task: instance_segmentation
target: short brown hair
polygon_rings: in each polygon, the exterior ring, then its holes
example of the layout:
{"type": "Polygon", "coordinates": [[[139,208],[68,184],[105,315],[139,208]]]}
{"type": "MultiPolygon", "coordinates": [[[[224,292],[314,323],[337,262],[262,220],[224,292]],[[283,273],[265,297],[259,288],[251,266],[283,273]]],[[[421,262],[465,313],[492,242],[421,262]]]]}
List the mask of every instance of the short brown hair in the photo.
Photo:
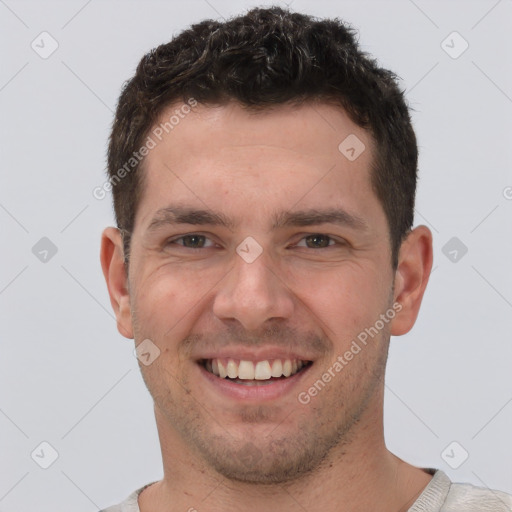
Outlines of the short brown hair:
{"type": "Polygon", "coordinates": [[[321,19],[274,7],[252,9],[245,14],[223,22],[209,20],[193,25],[166,44],[161,45],[146,54],[139,63],[134,76],[125,83],[118,103],[108,147],[108,174],[112,187],[116,221],[123,234],[125,260],[128,265],[131,233],[143,189],[143,174],[140,162],[120,180],[118,173],[140,147],[164,109],[175,101],[187,102],[191,97],[201,104],[223,104],[235,100],[248,109],[260,109],[286,103],[299,104],[313,99],[340,105],[355,123],[369,132],[375,141],[376,151],[371,171],[372,186],[387,216],[392,254],[392,266],[396,269],[400,244],[413,225],[418,151],[407,105],[394,73],[378,66],[377,62],[359,49],[354,30],[338,19],[321,19]]]}

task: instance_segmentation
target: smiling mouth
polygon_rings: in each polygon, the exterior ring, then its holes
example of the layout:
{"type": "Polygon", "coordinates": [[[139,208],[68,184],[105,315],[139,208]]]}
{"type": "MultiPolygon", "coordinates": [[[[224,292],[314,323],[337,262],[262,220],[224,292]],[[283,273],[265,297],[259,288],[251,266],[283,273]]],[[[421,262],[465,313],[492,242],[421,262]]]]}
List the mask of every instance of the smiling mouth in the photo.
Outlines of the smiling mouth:
{"type": "Polygon", "coordinates": [[[208,372],[222,379],[225,379],[234,383],[248,386],[272,384],[272,382],[285,380],[303,371],[311,365],[312,361],[301,360],[297,359],[279,359],[255,361],[233,359],[229,358],[216,358],[212,359],[202,359],[199,362],[208,372]]]}

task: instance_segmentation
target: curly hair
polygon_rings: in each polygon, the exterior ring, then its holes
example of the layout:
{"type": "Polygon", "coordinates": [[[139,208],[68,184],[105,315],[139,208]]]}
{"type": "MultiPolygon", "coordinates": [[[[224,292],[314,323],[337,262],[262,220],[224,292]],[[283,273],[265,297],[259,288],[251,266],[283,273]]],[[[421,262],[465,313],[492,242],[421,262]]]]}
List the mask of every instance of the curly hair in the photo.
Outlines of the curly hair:
{"type": "Polygon", "coordinates": [[[372,187],[386,214],[391,244],[392,266],[396,269],[400,245],[413,224],[418,152],[408,106],[395,74],[379,66],[376,60],[360,50],[354,29],[339,19],[321,19],[276,7],[252,9],[243,15],[222,22],[207,20],[193,25],[168,42],[150,51],[139,62],[134,76],[123,85],[111,131],[108,150],[108,173],[112,189],[116,222],[123,235],[125,260],[128,265],[130,244],[137,209],[144,186],[143,160],[134,163],[132,172],[123,172],[123,179],[119,179],[119,172],[143,142],[163,111],[173,102],[194,100],[201,104],[222,105],[234,100],[245,108],[259,110],[282,104],[300,104],[308,101],[319,100],[343,108],[354,123],[368,131],[376,145],[370,173],[372,187]]]}

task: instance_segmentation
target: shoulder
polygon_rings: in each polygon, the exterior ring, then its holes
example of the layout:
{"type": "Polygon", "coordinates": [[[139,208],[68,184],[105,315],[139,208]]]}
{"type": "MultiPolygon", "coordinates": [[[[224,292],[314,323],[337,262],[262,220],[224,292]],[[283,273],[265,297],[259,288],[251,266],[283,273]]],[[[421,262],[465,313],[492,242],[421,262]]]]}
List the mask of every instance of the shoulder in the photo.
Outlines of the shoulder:
{"type": "Polygon", "coordinates": [[[99,511],[100,512],[140,512],[138,505],[138,492],[136,491],[131,494],[123,501],[119,504],[113,505],[99,511]]]}
{"type": "Polygon", "coordinates": [[[499,491],[476,486],[466,483],[453,483],[450,479],[443,471],[429,468],[423,468],[426,472],[434,476],[413,505],[407,512],[512,512],[512,495],[499,491]]]}
{"type": "Polygon", "coordinates": [[[151,482],[132,492],[125,500],[118,504],[110,506],[106,508],[99,511],[100,512],[140,512],[138,501],[139,494],[146,488],[156,482],[151,482]]]}
{"type": "Polygon", "coordinates": [[[475,486],[470,484],[452,483],[440,512],[512,512],[512,495],[499,491],[475,486]]]}

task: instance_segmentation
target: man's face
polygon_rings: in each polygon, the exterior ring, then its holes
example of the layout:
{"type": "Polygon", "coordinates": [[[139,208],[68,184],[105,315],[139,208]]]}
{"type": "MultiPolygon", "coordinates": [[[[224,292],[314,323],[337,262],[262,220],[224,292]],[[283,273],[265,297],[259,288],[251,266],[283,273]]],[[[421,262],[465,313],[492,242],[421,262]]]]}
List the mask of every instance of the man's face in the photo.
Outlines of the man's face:
{"type": "MultiPolygon", "coordinates": [[[[168,436],[179,440],[199,460],[225,476],[251,482],[282,482],[306,473],[318,466],[335,447],[341,447],[351,436],[350,427],[359,422],[377,421],[381,412],[381,391],[391,323],[378,321],[393,305],[393,277],[387,221],[382,207],[371,187],[372,140],[341,110],[322,104],[278,108],[254,115],[233,104],[221,107],[199,106],[185,117],[151,150],[145,161],[146,182],[131,242],[129,283],[133,333],[137,344],[148,338],[161,352],[151,364],[140,368],[168,436]],[[185,223],[170,223],[162,212],[165,208],[203,211],[185,223]],[[353,161],[351,148],[340,151],[339,144],[354,134],[367,148],[353,161]],[[304,362],[302,369],[292,376],[268,379],[270,371],[280,372],[278,359],[287,374],[288,360],[304,362]],[[327,210],[341,212],[336,219],[312,219],[327,210]],[[239,379],[221,378],[219,364],[239,379]],[[226,226],[212,222],[221,217],[231,224],[226,226]],[[366,331],[367,345],[357,340],[366,331]],[[262,380],[250,378],[253,370],[262,380]],[[352,348],[353,358],[343,357],[352,348]],[[335,366],[341,355],[345,364],[335,366]],[[322,377],[330,369],[331,378],[322,377]]],[[[168,119],[175,105],[161,119],[168,119]]]]}

